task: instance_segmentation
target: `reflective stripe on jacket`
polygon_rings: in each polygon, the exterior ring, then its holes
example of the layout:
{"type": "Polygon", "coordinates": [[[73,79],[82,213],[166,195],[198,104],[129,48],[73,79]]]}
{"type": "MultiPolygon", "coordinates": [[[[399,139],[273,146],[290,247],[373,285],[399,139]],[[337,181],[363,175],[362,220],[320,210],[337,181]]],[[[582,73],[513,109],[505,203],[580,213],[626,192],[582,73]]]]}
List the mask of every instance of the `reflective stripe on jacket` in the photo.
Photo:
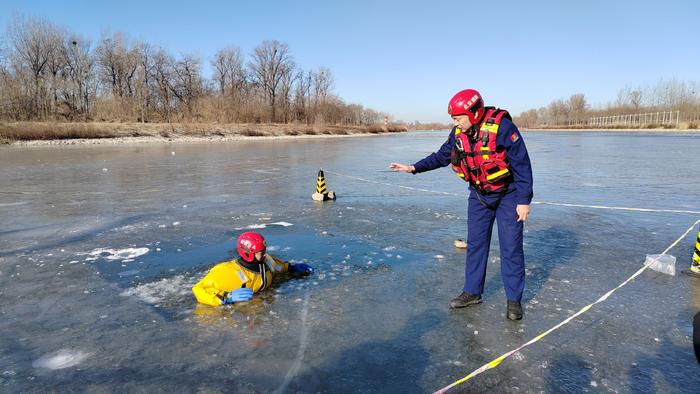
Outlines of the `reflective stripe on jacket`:
{"type": "Polygon", "coordinates": [[[452,147],[451,158],[452,168],[458,176],[467,182],[475,189],[484,194],[500,192],[505,192],[512,181],[512,176],[505,149],[498,147],[496,142],[501,121],[504,116],[510,118],[507,111],[488,107],[483,122],[479,126],[478,133],[471,138],[456,126],[453,131],[455,142],[452,147]]]}

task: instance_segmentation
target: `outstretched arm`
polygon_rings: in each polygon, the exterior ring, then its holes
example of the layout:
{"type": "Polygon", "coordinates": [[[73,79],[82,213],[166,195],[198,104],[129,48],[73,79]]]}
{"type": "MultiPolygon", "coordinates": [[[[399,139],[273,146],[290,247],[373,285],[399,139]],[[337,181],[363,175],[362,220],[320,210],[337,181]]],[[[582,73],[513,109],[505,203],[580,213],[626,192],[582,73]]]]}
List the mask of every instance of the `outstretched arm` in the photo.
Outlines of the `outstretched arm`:
{"type": "Polygon", "coordinates": [[[273,272],[286,272],[293,273],[310,274],[314,271],[313,267],[307,264],[303,263],[293,263],[285,262],[274,256],[268,255],[271,259],[268,261],[269,267],[273,272]]]}
{"type": "Polygon", "coordinates": [[[431,154],[412,165],[408,165],[399,163],[391,163],[389,168],[398,171],[410,173],[419,173],[429,171],[438,168],[444,167],[450,164],[452,149],[454,142],[454,128],[450,133],[450,134],[446,142],[442,145],[438,151],[431,154]]]}
{"type": "Polygon", "coordinates": [[[397,171],[411,173],[415,173],[415,168],[413,165],[409,165],[398,163],[390,163],[390,164],[389,168],[397,171]]]}
{"type": "Polygon", "coordinates": [[[288,270],[288,272],[302,274],[312,274],[314,271],[313,267],[307,264],[303,263],[289,263],[288,270]]]}

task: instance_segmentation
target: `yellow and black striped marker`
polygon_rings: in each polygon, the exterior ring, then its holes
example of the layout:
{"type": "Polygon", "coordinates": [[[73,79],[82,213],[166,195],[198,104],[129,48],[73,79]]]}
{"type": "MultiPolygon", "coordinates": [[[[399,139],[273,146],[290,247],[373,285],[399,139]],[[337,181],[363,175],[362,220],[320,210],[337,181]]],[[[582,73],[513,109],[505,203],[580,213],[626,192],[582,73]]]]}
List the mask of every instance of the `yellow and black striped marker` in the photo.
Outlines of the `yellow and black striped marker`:
{"type": "Polygon", "coordinates": [[[312,199],[316,201],[320,201],[335,200],[336,198],[335,193],[327,190],[326,182],[323,170],[320,169],[317,176],[315,192],[312,195],[312,199]]]}
{"type": "Polygon", "coordinates": [[[316,193],[322,194],[326,194],[327,192],[326,183],[323,171],[324,170],[320,169],[318,174],[316,184],[316,193]]]}
{"type": "Polygon", "coordinates": [[[692,261],[689,270],[685,272],[692,276],[700,277],[700,232],[699,230],[696,240],[692,261]]]}

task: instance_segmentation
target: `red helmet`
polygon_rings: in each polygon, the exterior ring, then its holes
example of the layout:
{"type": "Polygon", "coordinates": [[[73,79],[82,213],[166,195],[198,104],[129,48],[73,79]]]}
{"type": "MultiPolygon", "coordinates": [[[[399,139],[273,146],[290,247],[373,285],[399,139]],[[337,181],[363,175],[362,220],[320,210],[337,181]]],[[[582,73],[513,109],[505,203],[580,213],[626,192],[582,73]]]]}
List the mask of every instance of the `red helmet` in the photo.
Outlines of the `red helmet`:
{"type": "Polygon", "coordinates": [[[264,238],[261,234],[254,232],[245,232],[239,236],[237,246],[238,253],[245,262],[253,262],[255,258],[255,253],[260,252],[266,252],[266,242],[264,238]]]}
{"type": "Polygon", "coordinates": [[[448,108],[448,113],[452,116],[467,115],[470,122],[473,125],[477,124],[483,116],[485,111],[483,99],[478,91],[471,89],[467,89],[459,92],[449,101],[448,108]]]}

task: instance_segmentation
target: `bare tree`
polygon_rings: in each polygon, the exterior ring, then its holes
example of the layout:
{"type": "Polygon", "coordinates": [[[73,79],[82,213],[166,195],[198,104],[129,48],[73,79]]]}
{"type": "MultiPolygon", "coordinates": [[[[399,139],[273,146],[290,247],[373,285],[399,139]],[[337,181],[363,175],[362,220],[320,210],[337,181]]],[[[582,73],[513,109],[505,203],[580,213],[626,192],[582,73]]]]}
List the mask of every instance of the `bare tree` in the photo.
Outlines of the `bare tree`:
{"type": "Polygon", "coordinates": [[[238,120],[242,99],[247,94],[246,87],[246,76],[243,67],[243,60],[240,49],[237,47],[230,46],[218,51],[211,62],[213,69],[213,78],[218,89],[219,96],[217,101],[218,107],[219,117],[223,116],[228,120],[232,119],[234,121],[238,120]]]}
{"type": "Polygon", "coordinates": [[[310,124],[310,118],[309,101],[311,81],[311,72],[306,73],[302,70],[298,70],[295,78],[296,82],[294,90],[294,118],[307,124],[310,124]]]}
{"type": "Polygon", "coordinates": [[[95,89],[94,60],[90,52],[91,42],[82,38],[74,35],[67,39],[64,45],[64,61],[66,65],[66,74],[69,84],[64,94],[73,116],[83,115],[83,119],[87,120],[90,114],[92,99],[95,93],[95,89]]]}
{"type": "Polygon", "coordinates": [[[548,105],[547,110],[548,116],[551,121],[553,125],[560,125],[564,123],[567,119],[569,109],[566,103],[561,99],[559,99],[552,102],[548,105]]]}
{"type": "Polygon", "coordinates": [[[161,106],[162,116],[168,123],[171,121],[172,99],[173,84],[174,64],[174,59],[162,49],[160,49],[153,55],[153,75],[157,85],[157,99],[161,106]]]}
{"type": "Polygon", "coordinates": [[[149,118],[149,112],[152,101],[151,84],[154,79],[152,76],[154,72],[154,60],[153,47],[147,43],[137,43],[134,48],[134,52],[136,53],[138,68],[136,79],[137,95],[139,101],[140,115],[140,121],[143,123],[147,122],[149,118]]]}
{"type": "Polygon", "coordinates": [[[8,59],[6,46],[5,39],[4,35],[0,34],[0,76],[4,76],[9,74],[8,69],[8,59]]]}
{"type": "Polygon", "coordinates": [[[33,106],[32,111],[34,116],[41,118],[45,118],[45,113],[42,107],[42,95],[41,91],[43,82],[43,75],[46,71],[47,65],[54,50],[51,45],[51,35],[50,33],[53,29],[53,25],[49,22],[39,19],[26,19],[16,18],[11,22],[8,34],[12,43],[15,57],[19,67],[25,67],[30,71],[33,88],[32,100],[33,106]]]}
{"type": "Polygon", "coordinates": [[[530,109],[520,114],[515,120],[519,127],[527,128],[534,127],[538,125],[538,114],[536,109],[530,109]]]}
{"type": "Polygon", "coordinates": [[[640,104],[641,106],[642,96],[642,92],[639,90],[634,90],[629,92],[628,97],[630,103],[635,113],[639,112],[640,104]]]}
{"type": "Polygon", "coordinates": [[[200,64],[200,60],[193,55],[185,55],[180,60],[175,63],[174,72],[174,83],[172,87],[173,94],[183,103],[186,105],[188,115],[193,115],[193,107],[196,99],[200,97],[203,92],[203,81],[201,75],[200,64]]]}
{"type": "Polygon", "coordinates": [[[64,84],[65,72],[66,62],[65,64],[64,46],[65,38],[67,34],[65,31],[59,29],[51,25],[46,33],[48,38],[47,44],[50,50],[47,65],[47,70],[50,76],[48,81],[50,93],[50,100],[48,104],[48,112],[55,116],[58,110],[59,92],[64,84]]]}
{"type": "Polygon", "coordinates": [[[583,119],[587,110],[588,105],[584,93],[578,93],[573,95],[569,98],[567,107],[569,108],[571,115],[571,120],[578,123],[583,119]]]}
{"type": "Polygon", "coordinates": [[[382,121],[384,114],[355,104],[349,105],[333,94],[333,75],[326,67],[306,72],[297,68],[286,44],[275,41],[264,41],[255,49],[246,64],[239,48],[229,47],[219,50],[211,61],[212,77],[209,81],[202,76],[201,61],[196,56],[186,55],[176,59],[168,52],[143,42],[132,41],[122,33],[106,33],[93,45],[91,41],[41,19],[24,19],[16,18],[7,30],[7,35],[0,34],[0,120],[44,120],[61,116],[71,120],[107,119],[127,121],[175,121],[174,114],[181,120],[199,119],[253,122],[274,121],[353,125],[362,125],[382,121]]]}
{"type": "Polygon", "coordinates": [[[321,67],[318,71],[312,73],[312,83],[314,95],[313,99],[315,104],[325,101],[328,96],[331,92],[334,82],[332,74],[329,69],[325,67],[321,67]]]}
{"type": "Polygon", "coordinates": [[[241,88],[241,84],[244,82],[245,78],[243,67],[243,62],[240,49],[236,47],[227,47],[218,51],[211,62],[214,72],[213,74],[218,86],[220,95],[224,96],[232,94],[241,88]]]}
{"type": "Polygon", "coordinates": [[[276,119],[276,111],[277,97],[279,93],[279,86],[282,79],[293,67],[293,60],[287,44],[275,40],[269,41],[266,40],[259,46],[255,48],[252,56],[252,60],[249,64],[253,80],[264,92],[271,111],[271,119],[274,123],[276,119]]]}
{"type": "Polygon", "coordinates": [[[102,83],[110,87],[112,95],[119,98],[126,97],[132,97],[134,94],[133,80],[138,66],[138,52],[130,47],[128,38],[123,33],[116,33],[111,36],[105,36],[96,50],[97,59],[102,83]]]}
{"type": "Polygon", "coordinates": [[[296,76],[294,72],[295,67],[293,63],[291,63],[290,67],[286,68],[282,74],[282,77],[280,81],[280,89],[279,95],[282,105],[281,105],[283,113],[283,122],[287,124],[290,120],[291,113],[291,103],[292,99],[291,95],[293,86],[296,80],[296,76]]]}
{"type": "Polygon", "coordinates": [[[6,119],[11,112],[11,108],[13,103],[11,92],[12,79],[9,71],[7,51],[5,44],[4,35],[0,35],[0,119],[6,119]]]}

